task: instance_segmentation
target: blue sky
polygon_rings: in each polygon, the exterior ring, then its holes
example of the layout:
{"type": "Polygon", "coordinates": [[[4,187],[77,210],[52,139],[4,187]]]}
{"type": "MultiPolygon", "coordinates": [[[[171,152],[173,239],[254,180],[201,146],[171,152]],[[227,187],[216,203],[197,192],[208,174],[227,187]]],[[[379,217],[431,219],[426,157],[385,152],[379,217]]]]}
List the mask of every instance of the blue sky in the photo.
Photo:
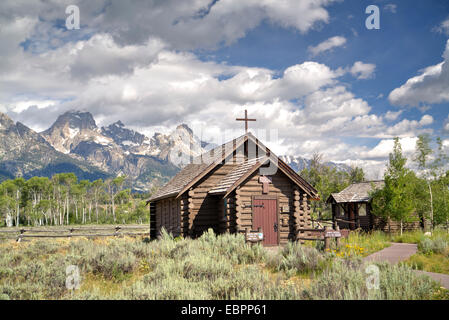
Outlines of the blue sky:
{"type": "Polygon", "coordinates": [[[246,109],[259,120],[252,129],[263,136],[263,130],[277,130],[278,141],[266,141],[277,153],[310,157],[317,152],[322,153],[326,159],[364,167],[374,179],[380,177],[395,136],[400,136],[406,154],[411,158],[417,135],[424,133],[442,137],[449,149],[449,43],[449,2],[408,0],[396,1],[323,0],[247,1],[222,0],[168,1],[35,1],[26,2],[4,1],[0,4],[0,39],[4,45],[0,50],[0,110],[38,131],[47,128],[61,112],[71,109],[80,109],[92,112],[101,126],[121,119],[128,126],[151,136],[156,131],[168,132],[183,121],[210,140],[241,131],[241,126],[233,120],[246,109]],[[67,30],[65,9],[71,3],[80,8],[80,30],[67,30]],[[380,11],[380,30],[368,30],[365,26],[367,5],[376,5],[380,11]]]}
{"type": "MultiPolygon", "coordinates": [[[[368,1],[350,0],[343,3],[336,3],[328,7],[332,22],[323,25],[319,30],[314,30],[304,35],[295,30],[282,28],[266,21],[233,45],[210,51],[198,50],[198,54],[202,59],[255,67],[264,67],[281,71],[296,63],[310,59],[310,54],[307,49],[310,45],[315,45],[335,35],[343,35],[347,40],[346,46],[315,56],[313,60],[327,65],[333,68],[350,65],[355,61],[361,60],[376,64],[375,78],[361,82],[349,76],[345,76],[344,80],[354,93],[369,102],[376,114],[380,114],[399,108],[391,105],[387,95],[395,88],[399,87],[410,78],[416,75],[418,70],[439,63],[448,38],[446,34],[433,30],[449,16],[449,1],[368,1]],[[372,3],[380,8],[381,30],[368,30],[365,26],[365,20],[369,15],[365,13],[365,8],[372,3]],[[397,6],[394,12],[386,6],[393,3],[397,6]]],[[[445,135],[440,132],[448,115],[449,103],[445,102],[427,111],[435,120],[432,126],[436,134],[445,135]]],[[[400,115],[399,119],[419,120],[422,116],[423,112],[416,108],[408,108],[400,115]]],[[[378,139],[363,139],[362,143],[373,145],[378,143],[378,139]]]]}

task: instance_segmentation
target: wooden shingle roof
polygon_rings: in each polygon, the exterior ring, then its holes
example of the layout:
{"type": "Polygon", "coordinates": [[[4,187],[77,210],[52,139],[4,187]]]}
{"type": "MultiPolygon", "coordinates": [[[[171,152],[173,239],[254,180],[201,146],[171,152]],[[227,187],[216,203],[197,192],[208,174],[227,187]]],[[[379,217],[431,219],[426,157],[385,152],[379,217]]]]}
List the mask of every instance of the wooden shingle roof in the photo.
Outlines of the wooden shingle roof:
{"type": "Polygon", "coordinates": [[[176,196],[183,188],[186,185],[191,181],[201,172],[207,167],[207,164],[188,164],[179,172],[165,185],[158,190],[156,192],[148,201],[152,201],[172,196],[176,196]]]}
{"type": "Polygon", "coordinates": [[[186,166],[164,186],[157,191],[147,202],[153,201],[174,196],[179,197],[217,166],[230,156],[237,150],[242,147],[244,142],[251,139],[258,147],[260,152],[265,152],[267,156],[251,159],[238,165],[215,186],[213,186],[209,192],[213,194],[219,194],[229,192],[250,173],[254,171],[270,158],[270,160],[277,164],[278,168],[283,172],[295,183],[314,199],[318,199],[318,192],[292,169],[267,148],[255,137],[250,132],[224,144],[193,159],[193,163],[186,166]]]}
{"type": "Polygon", "coordinates": [[[178,195],[182,190],[198,177],[205,173],[208,169],[221,162],[222,158],[236,147],[243,143],[245,139],[245,134],[239,137],[206,152],[192,159],[192,163],[187,165],[166,184],[158,190],[147,201],[147,202],[178,195]]]}
{"type": "Polygon", "coordinates": [[[258,163],[263,162],[268,158],[265,157],[258,158],[254,158],[244,162],[239,165],[222,179],[219,183],[212,188],[208,193],[211,194],[217,194],[224,193],[237,181],[258,163]]]}
{"type": "Polygon", "coordinates": [[[360,183],[356,183],[349,186],[339,193],[332,193],[328,200],[329,203],[333,199],[335,203],[361,202],[368,202],[371,200],[370,193],[371,192],[377,189],[380,189],[384,187],[384,180],[380,180],[376,181],[369,181],[360,183]]]}

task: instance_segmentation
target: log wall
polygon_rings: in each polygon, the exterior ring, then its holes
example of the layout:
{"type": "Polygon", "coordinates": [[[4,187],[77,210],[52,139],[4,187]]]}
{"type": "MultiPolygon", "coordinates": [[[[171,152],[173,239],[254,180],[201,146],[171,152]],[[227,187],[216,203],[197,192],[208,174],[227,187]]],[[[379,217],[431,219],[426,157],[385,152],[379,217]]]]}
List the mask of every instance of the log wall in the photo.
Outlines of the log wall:
{"type": "Polygon", "coordinates": [[[310,201],[305,193],[294,185],[279,169],[276,174],[271,176],[272,182],[269,186],[269,191],[266,195],[262,193],[262,184],[258,182],[259,178],[259,172],[257,171],[240,186],[236,189],[235,196],[236,202],[235,211],[236,223],[235,228],[237,232],[244,232],[246,228],[252,229],[253,225],[252,209],[250,206],[252,203],[252,197],[260,195],[276,196],[278,200],[279,214],[279,219],[278,223],[280,236],[280,244],[284,244],[291,240],[296,240],[298,229],[303,227],[307,227],[311,225],[310,208],[310,201]]]}
{"type": "MultiPolygon", "coordinates": [[[[230,172],[235,168],[236,164],[230,163],[226,163],[221,165],[220,165],[211,173],[202,179],[188,192],[189,210],[189,235],[196,237],[211,228],[217,233],[225,231],[227,224],[224,220],[224,202],[221,196],[208,194],[208,192],[230,172]]],[[[233,202],[231,201],[229,205],[233,202]]]]}
{"type": "Polygon", "coordinates": [[[162,228],[166,229],[168,233],[172,233],[175,237],[181,235],[181,215],[180,200],[176,200],[173,196],[172,198],[163,199],[156,202],[155,205],[156,229],[156,236],[160,236],[162,228]]]}
{"type": "MultiPolygon", "coordinates": [[[[400,233],[401,227],[400,222],[398,222],[390,220],[389,222],[386,220],[373,215],[373,217],[374,229],[379,230],[383,230],[381,231],[387,232],[391,231],[391,233],[400,233]]],[[[421,229],[421,222],[419,221],[414,221],[416,222],[407,223],[403,223],[403,231],[412,231],[421,229]]]]}

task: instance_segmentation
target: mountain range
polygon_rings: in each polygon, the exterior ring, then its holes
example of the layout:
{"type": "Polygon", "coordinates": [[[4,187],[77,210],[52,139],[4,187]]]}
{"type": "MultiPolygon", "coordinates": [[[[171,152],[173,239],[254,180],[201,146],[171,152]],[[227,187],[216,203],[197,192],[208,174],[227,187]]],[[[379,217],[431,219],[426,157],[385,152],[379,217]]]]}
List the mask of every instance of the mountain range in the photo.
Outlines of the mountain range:
{"type": "MultiPolygon", "coordinates": [[[[148,191],[151,187],[163,184],[176,174],[184,164],[178,159],[172,159],[173,155],[181,152],[194,157],[206,151],[207,143],[198,139],[187,125],[181,124],[170,134],[155,133],[151,138],[126,127],[121,121],[99,128],[91,113],[80,111],[68,111],[58,117],[51,127],[44,131],[39,133],[19,122],[15,123],[6,114],[0,113],[0,180],[21,176],[28,178],[34,176],[51,176],[56,173],[67,172],[74,172],[79,178],[92,180],[100,178],[104,179],[115,176],[122,175],[129,177],[129,186],[135,191],[148,191]]],[[[301,157],[283,156],[282,159],[292,166],[294,170],[299,171],[309,166],[311,161],[301,157]]],[[[342,170],[348,170],[347,166],[331,163],[327,164],[342,170]]]]}

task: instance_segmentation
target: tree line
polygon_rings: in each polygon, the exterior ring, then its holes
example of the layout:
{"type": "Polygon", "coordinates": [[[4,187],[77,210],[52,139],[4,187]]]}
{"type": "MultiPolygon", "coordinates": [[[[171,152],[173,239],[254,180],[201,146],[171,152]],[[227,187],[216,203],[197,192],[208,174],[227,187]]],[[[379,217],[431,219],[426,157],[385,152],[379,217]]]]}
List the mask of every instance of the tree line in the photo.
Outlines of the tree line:
{"type": "MultiPolygon", "coordinates": [[[[449,173],[448,166],[449,158],[440,137],[433,142],[428,134],[418,136],[412,160],[409,162],[403,153],[399,138],[394,138],[394,148],[390,154],[384,177],[385,187],[371,192],[372,200],[372,213],[389,221],[395,221],[400,223],[402,233],[405,222],[423,221],[427,230],[443,225],[449,230],[449,173]]],[[[332,193],[337,193],[354,183],[365,182],[365,174],[362,168],[352,167],[346,172],[324,164],[323,155],[317,153],[313,156],[310,166],[301,171],[300,175],[316,188],[320,197],[320,201],[311,201],[312,210],[314,217],[331,218],[331,206],[325,202],[332,193]]]]}
{"type": "Polygon", "coordinates": [[[426,229],[432,229],[440,225],[444,225],[449,229],[449,171],[447,167],[448,159],[442,140],[438,137],[435,142],[436,148],[431,147],[432,142],[429,135],[420,135],[417,141],[412,163],[416,167],[415,172],[407,166],[408,160],[403,154],[399,138],[395,138],[393,151],[389,156],[389,162],[384,176],[385,188],[372,192],[373,202],[373,213],[386,219],[400,222],[402,235],[404,223],[422,220],[426,229]]]}
{"type": "Polygon", "coordinates": [[[315,153],[312,158],[309,167],[302,170],[299,174],[311,184],[318,192],[320,200],[311,202],[312,210],[315,218],[332,218],[331,208],[326,202],[329,197],[332,193],[338,193],[353,183],[357,183],[365,181],[365,174],[362,168],[355,166],[350,167],[349,170],[338,170],[337,168],[325,165],[322,154],[318,153],[315,153]]]}
{"type": "Polygon", "coordinates": [[[126,177],[122,176],[105,180],[99,179],[92,182],[85,180],[78,181],[77,176],[73,173],[60,173],[54,175],[50,178],[46,177],[33,177],[28,180],[21,178],[6,180],[0,184],[0,209],[1,219],[0,226],[35,226],[52,225],[120,223],[149,223],[149,211],[146,205],[147,194],[131,193],[130,188],[124,188],[126,177]]]}

